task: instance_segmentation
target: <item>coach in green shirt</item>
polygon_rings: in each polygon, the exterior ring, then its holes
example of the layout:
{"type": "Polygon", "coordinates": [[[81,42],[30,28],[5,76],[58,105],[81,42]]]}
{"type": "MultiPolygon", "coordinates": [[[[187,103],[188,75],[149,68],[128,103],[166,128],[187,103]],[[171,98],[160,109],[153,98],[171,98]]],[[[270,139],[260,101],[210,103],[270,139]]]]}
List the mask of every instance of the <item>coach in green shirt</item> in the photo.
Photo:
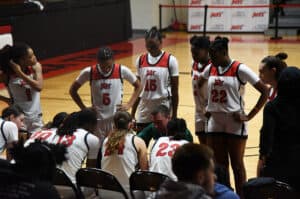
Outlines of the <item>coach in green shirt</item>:
{"type": "MultiPolygon", "coordinates": [[[[160,137],[165,136],[167,136],[167,125],[170,119],[171,119],[170,115],[170,111],[167,106],[163,105],[159,105],[156,109],[153,110],[151,114],[152,116],[152,123],[150,124],[141,131],[137,135],[142,138],[145,142],[148,147],[148,145],[152,138],[156,140],[160,137]]],[[[185,139],[190,142],[193,142],[193,138],[189,130],[187,129],[186,128],[185,135],[185,139]]]]}

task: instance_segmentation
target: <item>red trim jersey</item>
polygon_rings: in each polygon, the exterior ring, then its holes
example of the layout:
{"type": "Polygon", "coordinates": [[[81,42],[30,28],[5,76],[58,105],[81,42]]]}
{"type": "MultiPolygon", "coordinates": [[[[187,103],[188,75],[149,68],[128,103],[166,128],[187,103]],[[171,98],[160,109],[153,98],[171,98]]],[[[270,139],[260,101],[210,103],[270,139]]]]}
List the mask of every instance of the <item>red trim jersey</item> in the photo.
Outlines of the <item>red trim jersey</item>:
{"type": "Polygon", "coordinates": [[[225,112],[229,113],[234,112],[243,111],[243,103],[244,85],[249,81],[252,85],[256,84],[259,80],[258,76],[251,70],[245,65],[237,61],[232,61],[230,65],[224,68],[220,66],[216,67],[217,66],[212,65],[206,69],[203,73],[204,78],[208,79],[208,101],[207,112],[225,112]]]}
{"type": "MultiPolygon", "coordinates": [[[[23,110],[25,114],[25,118],[37,118],[42,112],[40,102],[40,92],[34,89],[27,83],[21,78],[14,74],[10,75],[7,87],[10,95],[13,101],[13,104],[15,104],[19,105],[22,110],[23,110]]],[[[29,78],[33,79],[34,73],[33,69],[30,65],[25,72],[25,73],[29,78]]]]}
{"type": "Polygon", "coordinates": [[[76,176],[75,178],[76,173],[82,166],[82,164],[86,158],[88,159],[92,159],[96,160],[100,145],[99,138],[85,130],[80,128],[75,131],[72,135],[68,135],[58,136],[56,133],[57,129],[52,129],[44,130],[37,132],[33,133],[30,138],[26,141],[24,145],[27,146],[35,140],[40,140],[45,141],[49,143],[56,144],[64,144],[67,148],[68,159],[62,163],[64,164],[58,167],[63,170],[75,185],[76,183],[76,176]]]}
{"type": "Polygon", "coordinates": [[[92,104],[99,114],[99,119],[106,119],[112,117],[116,111],[117,107],[115,106],[122,103],[123,91],[123,79],[125,79],[133,85],[137,79],[133,73],[126,67],[119,64],[114,64],[114,65],[110,73],[104,76],[100,71],[99,65],[95,65],[90,67],[88,67],[81,71],[80,75],[77,77],[76,81],[81,85],[88,81],[90,81],[91,92],[91,96],[92,104]]]}
{"type": "Polygon", "coordinates": [[[124,143],[121,147],[120,145],[118,150],[112,153],[111,153],[107,150],[107,146],[108,138],[105,138],[105,139],[102,146],[101,154],[98,154],[102,156],[101,163],[101,167],[104,171],[108,171],[114,175],[119,181],[122,184],[126,191],[129,191],[129,178],[131,174],[135,171],[139,163],[138,157],[138,153],[135,145],[134,142],[135,135],[129,133],[127,134],[126,134],[124,139],[125,139],[124,143]]]}
{"type": "Polygon", "coordinates": [[[197,62],[193,62],[191,74],[192,74],[192,84],[194,100],[195,104],[195,108],[197,112],[205,112],[205,110],[207,103],[207,83],[206,81],[200,89],[199,90],[198,84],[199,78],[201,75],[201,74],[205,69],[205,68],[209,67],[210,63],[210,61],[207,63],[209,64],[203,65],[197,62]]]}
{"type": "Polygon", "coordinates": [[[171,159],[176,149],[185,144],[189,142],[185,140],[173,140],[169,138],[171,137],[160,137],[154,144],[152,148],[150,153],[149,170],[152,171],[161,173],[166,175],[173,179],[173,180],[177,180],[177,179],[176,175],[172,172],[172,166],[171,159]]]}
{"type": "Polygon", "coordinates": [[[142,90],[140,97],[148,100],[152,99],[156,99],[167,98],[171,96],[171,89],[170,80],[171,76],[178,76],[178,65],[175,57],[170,54],[166,52],[162,52],[162,53],[157,60],[148,53],[143,54],[138,58],[137,69],[137,76],[139,76],[141,80],[142,90]],[[155,62],[152,61],[155,60],[155,62]]]}

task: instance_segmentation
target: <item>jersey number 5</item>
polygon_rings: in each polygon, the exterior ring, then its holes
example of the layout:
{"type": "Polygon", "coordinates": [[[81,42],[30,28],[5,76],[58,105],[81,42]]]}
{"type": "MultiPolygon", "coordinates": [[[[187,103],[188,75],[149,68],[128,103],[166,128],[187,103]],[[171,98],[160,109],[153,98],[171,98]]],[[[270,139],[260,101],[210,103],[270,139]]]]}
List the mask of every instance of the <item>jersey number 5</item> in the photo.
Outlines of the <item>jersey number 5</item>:
{"type": "Polygon", "coordinates": [[[103,105],[109,105],[111,103],[111,99],[110,98],[109,93],[103,93],[102,97],[102,101],[103,105]]]}
{"type": "Polygon", "coordinates": [[[177,144],[173,144],[169,145],[169,143],[161,143],[159,146],[159,150],[157,151],[156,156],[164,156],[169,155],[167,156],[172,157],[174,153],[174,151],[181,145],[177,144]]]}

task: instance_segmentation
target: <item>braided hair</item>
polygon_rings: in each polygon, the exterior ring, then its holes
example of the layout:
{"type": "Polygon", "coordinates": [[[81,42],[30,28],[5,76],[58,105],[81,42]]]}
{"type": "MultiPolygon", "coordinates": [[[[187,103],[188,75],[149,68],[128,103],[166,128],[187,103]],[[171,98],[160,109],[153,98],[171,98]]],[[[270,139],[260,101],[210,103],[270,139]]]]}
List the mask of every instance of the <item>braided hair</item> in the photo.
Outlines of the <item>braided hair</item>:
{"type": "Polygon", "coordinates": [[[125,143],[125,135],[129,133],[132,133],[132,130],[128,128],[129,123],[132,121],[132,117],[131,116],[128,112],[124,111],[118,111],[114,116],[114,120],[115,130],[108,136],[108,140],[106,144],[107,150],[108,153],[111,154],[118,150],[119,148],[123,148],[125,143]]]}
{"type": "Polygon", "coordinates": [[[145,37],[146,40],[150,38],[153,39],[153,38],[158,39],[161,43],[162,41],[162,35],[158,29],[156,28],[158,27],[153,26],[155,27],[153,27],[149,30],[146,32],[145,37]]]}
{"type": "Polygon", "coordinates": [[[211,50],[216,51],[220,51],[224,50],[228,51],[228,47],[229,39],[227,37],[223,37],[217,36],[213,42],[211,43],[210,48],[211,50]]]}
{"type": "Polygon", "coordinates": [[[111,48],[104,46],[106,47],[100,47],[98,51],[97,57],[98,61],[107,61],[105,60],[113,59],[113,56],[114,54],[111,48]]]}

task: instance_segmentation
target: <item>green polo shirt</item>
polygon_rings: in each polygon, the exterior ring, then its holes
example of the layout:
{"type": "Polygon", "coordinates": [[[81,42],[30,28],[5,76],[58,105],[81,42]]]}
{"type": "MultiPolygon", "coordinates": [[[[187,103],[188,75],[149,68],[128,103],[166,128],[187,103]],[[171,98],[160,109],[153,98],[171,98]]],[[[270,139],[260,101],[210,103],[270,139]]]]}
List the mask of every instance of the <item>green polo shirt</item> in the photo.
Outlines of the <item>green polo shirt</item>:
{"type": "MultiPolygon", "coordinates": [[[[164,136],[165,134],[165,133],[160,131],[156,128],[154,126],[152,122],[151,124],[150,124],[140,132],[139,132],[137,136],[143,139],[148,147],[149,143],[150,142],[152,138],[156,140],[160,137],[164,136]]],[[[185,140],[190,141],[188,142],[193,142],[193,137],[188,129],[186,129],[185,134],[185,140]]]]}

